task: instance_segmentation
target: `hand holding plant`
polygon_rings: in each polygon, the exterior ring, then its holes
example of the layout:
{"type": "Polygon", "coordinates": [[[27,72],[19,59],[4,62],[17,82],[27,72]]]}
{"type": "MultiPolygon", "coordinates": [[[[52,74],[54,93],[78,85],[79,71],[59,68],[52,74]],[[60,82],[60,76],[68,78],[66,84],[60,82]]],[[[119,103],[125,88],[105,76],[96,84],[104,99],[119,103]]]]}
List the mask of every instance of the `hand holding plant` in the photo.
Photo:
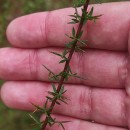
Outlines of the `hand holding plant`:
{"type": "MultiPolygon", "coordinates": [[[[100,6],[95,5],[94,9],[96,10],[94,15],[105,14],[96,23],[90,22],[84,26],[84,34],[82,38],[88,40],[88,46],[83,54],[77,53],[73,56],[70,65],[72,68],[72,72],[76,73],[80,76],[86,78],[85,80],[74,78],[68,79],[65,89],[67,91],[64,96],[70,99],[66,104],[54,107],[53,113],[55,118],[62,121],[71,121],[71,122],[64,124],[65,129],[70,130],[74,129],[85,130],[87,129],[92,130],[97,130],[99,129],[104,130],[109,128],[111,130],[127,130],[128,124],[127,123],[128,119],[125,115],[125,102],[126,96],[124,84],[126,63],[127,59],[127,45],[128,37],[129,19],[128,15],[122,12],[129,12],[129,8],[130,4],[126,2],[127,3],[105,4],[100,6]],[[118,15],[123,13],[123,17],[118,15]],[[115,9],[119,10],[116,13],[115,9]]],[[[66,36],[64,35],[71,31],[73,25],[68,25],[65,23],[70,21],[68,16],[72,10],[71,8],[56,11],[49,13],[39,13],[30,15],[17,19],[9,25],[7,33],[9,40],[14,47],[20,47],[18,48],[4,48],[0,50],[0,56],[1,60],[0,65],[0,78],[7,80],[12,80],[14,81],[9,81],[4,84],[2,89],[1,94],[3,101],[10,107],[27,110],[33,110],[34,108],[31,103],[41,106],[45,103],[46,99],[45,98],[48,91],[52,90],[51,84],[48,79],[48,70],[42,65],[46,65],[52,72],[59,73],[63,68],[63,64],[57,64],[60,58],[50,53],[51,52],[58,52],[60,55],[63,51],[64,44],[66,41],[66,36]]],[[[55,130],[61,128],[56,126],[47,129],[55,130]]],[[[129,108],[128,103],[126,108],[129,108]]]]}

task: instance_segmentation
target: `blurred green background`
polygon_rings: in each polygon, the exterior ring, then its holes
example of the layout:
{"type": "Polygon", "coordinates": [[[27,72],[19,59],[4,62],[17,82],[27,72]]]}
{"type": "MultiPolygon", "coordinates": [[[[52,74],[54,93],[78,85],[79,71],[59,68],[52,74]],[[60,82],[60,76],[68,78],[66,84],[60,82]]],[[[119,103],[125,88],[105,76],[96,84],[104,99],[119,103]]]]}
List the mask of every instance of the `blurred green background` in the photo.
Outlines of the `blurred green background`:
{"type": "MultiPolygon", "coordinates": [[[[7,41],[5,33],[7,25],[8,25],[10,21],[19,16],[35,12],[50,10],[62,8],[67,7],[72,5],[72,0],[20,0],[0,0],[0,48],[2,47],[9,46],[8,42],[7,41]]],[[[16,110],[12,110],[3,105],[0,101],[0,130],[30,130],[31,128],[30,124],[31,124],[32,121],[30,119],[27,113],[16,110]]],[[[102,2],[120,1],[122,0],[102,0],[102,2]]],[[[2,81],[0,81],[0,85],[2,85],[2,81]]],[[[94,0],[92,0],[92,3],[95,3],[94,0]]]]}

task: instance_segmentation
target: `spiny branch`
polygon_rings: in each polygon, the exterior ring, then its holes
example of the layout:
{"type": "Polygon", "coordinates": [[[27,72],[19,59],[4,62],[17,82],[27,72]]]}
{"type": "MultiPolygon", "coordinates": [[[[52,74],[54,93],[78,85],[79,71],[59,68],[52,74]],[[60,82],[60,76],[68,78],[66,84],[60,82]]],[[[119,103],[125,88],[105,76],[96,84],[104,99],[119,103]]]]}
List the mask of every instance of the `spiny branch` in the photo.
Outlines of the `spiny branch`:
{"type": "MultiPolygon", "coordinates": [[[[69,55],[67,59],[68,59],[65,64],[65,66],[63,72],[64,73],[68,70],[69,64],[71,60],[73,54],[75,50],[77,42],[79,42],[77,40],[79,35],[82,30],[82,29],[84,22],[85,19],[83,13],[82,14],[80,24],[79,23],[78,29],[76,34],[76,38],[77,38],[73,44],[73,45],[70,51],[69,55]]],[[[59,82],[58,87],[56,91],[58,92],[56,93],[59,93],[62,87],[63,83],[65,79],[64,75],[63,77],[62,75],[61,78],[59,82]]],[[[55,98],[52,102],[50,106],[50,112],[49,110],[50,114],[51,114],[55,104],[57,100],[57,98],[55,98]]],[[[41,130],[45,130],[46,127],[48,123],[48,118],[47,116],[42,126],[41,130]]],[[[87,10],[90,0],[86,0],[86,2],[83,8],[84,11],[88,11],[87,10]]]]}
{"type": "Polygon", "coordinates": [[[84,50],[82,48],[86,46],[87,40],[81,40],[81,38],[83,34],[83,29],[82,31],[83,26],[86,22],[90,20],[95,22],[95,20],[99,18],[102,15],[93,16],[93,12],[94,8],[92,7],[89,12],[88,10],[88,7],[90,0],[73,0],[76,1],[74,5],[75,11],[74,15],[68,15],[73,19],[71,19],[72,21],[68,23],[71,24],[78,24],[78,27],[77,32],[73,26],[72,31],[72,33],[70,37],[67,33],[66,36],[68,37],[72,40],[66,44],[65,49],[62,53],[63,54],[60,54],[56,52],[50,52],[60,57],[61,59],[60,64],[63,63],[65,63],[63,71],[62,71],[58,74],[56,74],[44,65],[43,65],[45,68],[49,73],[49,80],[58,82],[57,88],[53,82],[52,85],[52,90],[54,91],[48,91],[49,96],[46,96],[47,99],[43,107],[39,106],[36,105],[32,103],[32,104],[36,109],[33,113],[33,114],[30,114],[30,116],[35,122],[37,126],[39,127],[34,130],[45,130],[47,125],[48,125],[51,127],[55,124],[57,124],[63,128],[63,130],[65,130],[64,126],[63,124],[68,122],[70,121],[57,121],[55,117],[54,119],[51,115],[55,104],[60,105],[60,102],[67,104],[68,97],[67,99],[64,95],[65,94],[67,90],[64,89],[64,81],[66,81],[70,78],[68,77],[74,77],[82,79],[86,79],[83,77],[81,77],[76,74],[78,73],[72,73],[72,71],[70,67],[70,62],[75,51],[80,51],[84,52],[84,50]],[[32,115],[38,111],[45,115],[45,120],[41,122],[41,121],[38,120],[32,115]],[[82,15],[80,16],[78,12],[77,7],[81,7],[82,5],[82,15]],[[50,101],[50,106],[49,104],[50,101]]]}

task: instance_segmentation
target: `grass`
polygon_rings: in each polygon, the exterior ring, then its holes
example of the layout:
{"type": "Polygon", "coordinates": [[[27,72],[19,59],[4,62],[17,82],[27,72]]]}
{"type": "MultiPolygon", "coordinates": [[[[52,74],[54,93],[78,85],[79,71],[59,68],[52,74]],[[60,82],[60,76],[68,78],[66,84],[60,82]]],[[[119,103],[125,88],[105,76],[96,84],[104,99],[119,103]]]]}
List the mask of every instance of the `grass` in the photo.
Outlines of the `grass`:
{"type": "MultiPolygon", "coordinates": [[[[0,0],[0,48],[2,47],[9,46],[9,45],[6,38],[5,33],[6,28],[10,21],[19,16],[35,12],[50,10],[61,8],[71,6],[71,3],[72,0],[35,0],[20,0],[22,1],[16,0],[0,0]],[[71,1],[69,2],[67,1],[71,1]]],[[[0,130],[29,130],[30,128],[31,121],[27,113],[22,111],[14,110],[7,108],[4,104],[0,102],[0,130]]],[[[114,1],[114,0],[102,0],[103,2],[114,1]]],[[[0,86],[3,82],[4,81],[0,81],[0,86]]],[[[91,2],[94,3],[94,1],[91,2]]],[[[117,1],[119,0],[116,0],[117,1]]]]}
{"type": "Polygon", "coordinates": [[[0,104],[0,116],[1,114],[0,119],[0,130],[24,130],[31,129],[31,125],[30,125],[32,122],[28,116],[29,115],[25,112],[22,112],[17,110],[13,110],[9,109],[6,107],[1,103],[0,104]]]}

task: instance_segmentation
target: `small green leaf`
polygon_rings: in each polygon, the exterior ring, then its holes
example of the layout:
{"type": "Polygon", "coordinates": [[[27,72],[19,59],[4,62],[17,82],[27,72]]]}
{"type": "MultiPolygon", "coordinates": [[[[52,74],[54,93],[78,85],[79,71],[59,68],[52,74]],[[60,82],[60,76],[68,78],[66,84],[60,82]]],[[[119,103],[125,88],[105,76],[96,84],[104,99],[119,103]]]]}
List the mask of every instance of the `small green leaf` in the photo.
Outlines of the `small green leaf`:
{"type": "Polygon", "coordinates": [[[88,41],[89,40],[82,40],[82,41],[85,45],[88,41]]]}
{"type": "Polygon", "coordinates": [[[75,42],[75,40],[72,41],[66,44],[66,47],[70,49],[75,42]]]}
{"type": "Polygon", "coordinates": [[[54,99],[48,96],[45,97],[48,99],[50,99],[48,100],[52,102],[53,100],[54,99]]]}
{"type": "Polygon", "coordinates": [[[84,40],[77,39],[77,41],[86,46],[86,42],[85,44],[84,40]]]}
{"type": "Polygon", "coordinates": [[[59,81],[59,75],[55,75],[55,73],[53,72],[48,68],[44,65],[43,65],[49,72],[49,80],[55,81],[59,81]]]}
{"type": "Polygon", "coordinates": [[[75,37],[75,28],[73,26],[72,31],[72,36],[75,37]]]}
{"type": "Polygon", "coordinates": [[[54,92],[56,93],[57,91],[54,83],[52,83],[52,87],[54,92]]]}
{"type": "Polygon", "coordinates": [[[58,53],[54,52],[50,52],[58,56],[62,57],[62,55],[58,53]]]}
{"type": "Polygon", "coordinates": [[[57,101],[56,100],[56,104],[60,105],[61,104],[57,101]]]}
{"type": "Polygon", "coordinates": [[[62,99],[58,99],[61,101],[65,103],[66,104],[68,103],[64,100],[62,99]]]}
{"type": "Polygon", "coordinates": [[[93,18],[94,22],[102,16],[102,14],[100,15],[93,16],[93,18]]]}
{"type": "Polygon", "coordinates": [[[71,21],[73,22],[69,22],[68,24],[75,24],[75,22],[71,21]]]}
{"type": "Polygon", "coordinates": [[[62,60],[58,63],[62,63],[66,62],[66,59],[62,60]]]}
{"type": "Polygon", "coordinates": [[[37,125],[40,125],[42,123],[37,119],[35,119],[37,118],[30,114],[28,115],[34,120],[37,125]]]}
{"type": "Polygon", "coordinates": [[[64,87],[63,84],[60,90],[59,94],[60,94],[61,96],[64,91],[64,87]]]}
{"type": "Polygon", "coordinates": [[[75,39],[73,37],[68,35],[69,34],[65,34],[68,38],[75,39]]]}
{"type": "Polygon", "coordinates": [[[60,125],[63,129],[64,130],[65,130],[64,125],[61,123],[59,123],[59,127],[60,125]]]}
{"type": "Polygon", "coordinates": [[[67,82],[68,78],[68,73],[66,72],[61,72],[61,74],[65,79],[67,82]]]}
{"type": "Polygon", "coordinates": [[[54,75],[54,73],[52,77],[50,74],[49,79],[51,81],[59,81],[59,75],[54,75]]]}
{"type": "Polygon", "coordinates": [[[45,69],[49,71],[49,74],[51,74],[55,75],[53,72],[44,65],[43,64],[44,68],[47,68],[45,69]]]}
{"type": "Polygon", "coordinates": [[[72,21],[67,24],[76,24],[80,22],[78,19],[72,19],[72,21]]]}
{"type": "Polygon", "coordinates": [[[85,52],[81,47],[77,46],[76,47],[75,51],[80,51],[84,53],[85,52]]]}
{"type": "Polygon", "coordinates": [[[70,17],[77,18],[75,15],[69,15],[70,17]]]}
{"type": "Polygon", "coordinates": [[[65,58],[66,55],[69,51],[66,49],[65,49],[62,54],[62,55],[65,59],[66,57],[65,58]]]}
{"type": "Polygon", "coordinates": [[[66,90],[61,94],[63,94],[68,90],[66,90]]]}
{"type": "Polygon", "coordinates": [[[80,79],[86,80],[86,78],[81,77],[77,75],[77,73],[69,75],[80,79]]]}
{"type": "Polygon", "coordinates": [[[48,100],[49,99],[47,99],[44,105],[44,109],[46,109],[47,108],[48,100]]]}
{"type": "Polygon", "coordinates": [[[32,103],[31,104],[38,110],[44,112],[44,109],[43,108],[32,103]]]}
{"type": "Polygon", "coordinates": [[[68,68],[68,73],[69,71],[72,75],[72,71],[69,65],[68,68]]]}
{"type": "Polygon", "coordinates": [[[50,116],[48,116],[48,122],[47,122],[51,128],[55,123],[55,117],[54,119],[50,116]]]}
{"type": "Polygon", "coordinates": [[[78,36],[78,39],[80,39],[83,33],[83,31],[81,31],[78,36]]]}
{"type": "Polygon", "coordinates": [[[56,94],[56,93],[48,91],[48,94],[52,95],[50,96],[55,96],[56,94]]]}
{"type": "Polygon", "coordinates": [[[93,14],[94,7],[93,6],[88,14],[90,16],[94,15],[93,14]]]}
{"type": "Polygon", "coordinates": [[[79,20],[75,19],[72,19],[73,22],[78,23],[79,23],[79,20]]]}

